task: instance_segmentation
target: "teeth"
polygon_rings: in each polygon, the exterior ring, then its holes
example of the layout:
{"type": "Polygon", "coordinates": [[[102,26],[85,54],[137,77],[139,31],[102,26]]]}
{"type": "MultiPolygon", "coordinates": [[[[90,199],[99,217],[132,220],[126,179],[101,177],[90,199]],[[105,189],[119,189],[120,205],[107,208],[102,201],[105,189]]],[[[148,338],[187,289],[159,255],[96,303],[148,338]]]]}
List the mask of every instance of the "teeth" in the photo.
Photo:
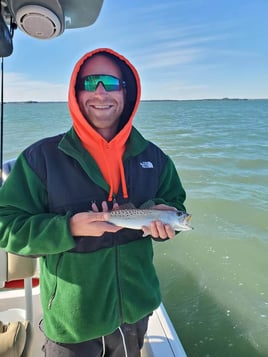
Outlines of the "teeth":
{"type": "Polygon", "coordinates": [[[99,109],[109,109],[110,107],[110,105],[94,105],[94,108],[99,109]]]}

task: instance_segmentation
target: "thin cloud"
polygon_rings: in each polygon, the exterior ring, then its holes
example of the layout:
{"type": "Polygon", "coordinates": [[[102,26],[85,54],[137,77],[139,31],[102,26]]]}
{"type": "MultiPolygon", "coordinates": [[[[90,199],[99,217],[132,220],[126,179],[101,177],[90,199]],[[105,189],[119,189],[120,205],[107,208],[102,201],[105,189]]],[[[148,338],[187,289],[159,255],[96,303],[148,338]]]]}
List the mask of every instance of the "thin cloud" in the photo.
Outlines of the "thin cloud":
{"type": "Polygon", "coordinates": [[[63,84],[46,82],[47,81],[38,81],[31,79],[26,75],[22,73],[5,73],[4,80],[4,100],[8,102],[17,101],[67,101],[67,86],[63,84]],[[54,97],[56,92],[56,98],[54,97]]]}
{"type": "MultiPolygon", "coordinates": [[[[177,25],[168,27],[164,26],[155,27],[151,33],[150,39],[148,36],[141,37],[138,47],[140,52],[136,51],[135,56],[138,60],[138,63],[142,69],[154,69],[167,67],[167,71],[170,66],[198,63],[202,59],[206,59],[210,54],[210,48],[216,49],[214,45],[227,40],[231,36],[228,32],[216,34],[216,33],[211,34],[206,25],[197,25],[182,27],[178,27],[177,25]]],[[[135,41],[134,36],[132,41],[135,41]]]]}
{"type": "Polygon", "coordinates": [[[143,54],[140,58],[142,62],[138,65],[144,70],[154,69],[167,67],[168,68],[179,65],[192,63],[203,56],[203,51],[200,49],[192,49],[188,49],[182,50],[181,49],[159,52],[152,53],[145,55],[143,54]]]}

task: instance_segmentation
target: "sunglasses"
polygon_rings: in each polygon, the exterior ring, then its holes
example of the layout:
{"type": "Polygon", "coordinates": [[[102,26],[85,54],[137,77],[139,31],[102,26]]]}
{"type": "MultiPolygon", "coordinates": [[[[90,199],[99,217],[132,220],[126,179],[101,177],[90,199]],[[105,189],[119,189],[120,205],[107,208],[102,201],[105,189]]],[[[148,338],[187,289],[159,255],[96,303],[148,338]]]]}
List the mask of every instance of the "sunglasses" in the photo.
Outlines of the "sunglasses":
{"type": "Polygon", "coordinates": [[[88,75],[78,80],[77,89],[92,92],[96,91],[97,87],[101,82],[104,87],[107,92],[113,91],[118,91],[126,87],[126,82],[116,77],[111,75],[99,74],[96,74],[92,75],[88,75]]]}

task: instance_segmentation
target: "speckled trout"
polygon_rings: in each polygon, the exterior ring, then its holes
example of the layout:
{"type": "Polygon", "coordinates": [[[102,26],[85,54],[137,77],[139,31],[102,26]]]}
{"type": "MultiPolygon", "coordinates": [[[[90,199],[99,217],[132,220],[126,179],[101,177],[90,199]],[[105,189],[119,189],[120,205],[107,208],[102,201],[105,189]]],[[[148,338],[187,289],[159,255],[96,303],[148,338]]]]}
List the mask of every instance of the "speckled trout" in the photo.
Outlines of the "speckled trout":
{"type": "Polygon", "coordinates": [[[123,227],[137,230],[142,229],[142,226],[149,226],[152,221],[159,220],[165,224],[170,224],[172,228],[176,231],[188,231],[193,229],[189,224],[192,215],[182,211],[169,210],[149,209],[130,209],[120,209],[111,211],[110,214],[109,222],[116,225],[123,227]]]}

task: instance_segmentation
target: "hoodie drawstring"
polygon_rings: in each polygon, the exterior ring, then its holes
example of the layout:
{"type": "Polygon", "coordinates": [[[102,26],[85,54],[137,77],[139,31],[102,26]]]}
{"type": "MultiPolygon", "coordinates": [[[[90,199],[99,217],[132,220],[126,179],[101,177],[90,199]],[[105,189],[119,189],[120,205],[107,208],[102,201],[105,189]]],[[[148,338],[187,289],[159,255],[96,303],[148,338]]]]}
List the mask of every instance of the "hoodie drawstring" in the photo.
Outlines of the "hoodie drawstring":
{"type": "Polygon", "coordinates": [[[105,149],[105,147],[103,147],[103,157],[105,161],[106,170],[105,171],[106,176],[105,178],[107,182],[110,187],[109,191],[108,200],[110,203],[113,199],[115,194],[117,194],[119,187],[120,183],[120,181],[122,186],[123,198],[126,199],[128,198],[128,194],[126,181],[124,168],[122,160],[122,153],[114,147],[109,149],[109,150],[108,153],[105,149]],[[117,163],[117,168],[112,166],[112,161],[117,163]],[[113,158],[115,158],[115,161],[107,154],[112,153],[113,158]],[[117,173],[118,171],[119,175],[117,173]]]}
{"type": "Polygon", "coordinates": [[[126,199],[128,198],[128,194],[126,181],[124,169],[123,164],[121,159],[119,163],[120,167],[120,172],[121,182],[122,186],[123,198],[126,199]]]}

